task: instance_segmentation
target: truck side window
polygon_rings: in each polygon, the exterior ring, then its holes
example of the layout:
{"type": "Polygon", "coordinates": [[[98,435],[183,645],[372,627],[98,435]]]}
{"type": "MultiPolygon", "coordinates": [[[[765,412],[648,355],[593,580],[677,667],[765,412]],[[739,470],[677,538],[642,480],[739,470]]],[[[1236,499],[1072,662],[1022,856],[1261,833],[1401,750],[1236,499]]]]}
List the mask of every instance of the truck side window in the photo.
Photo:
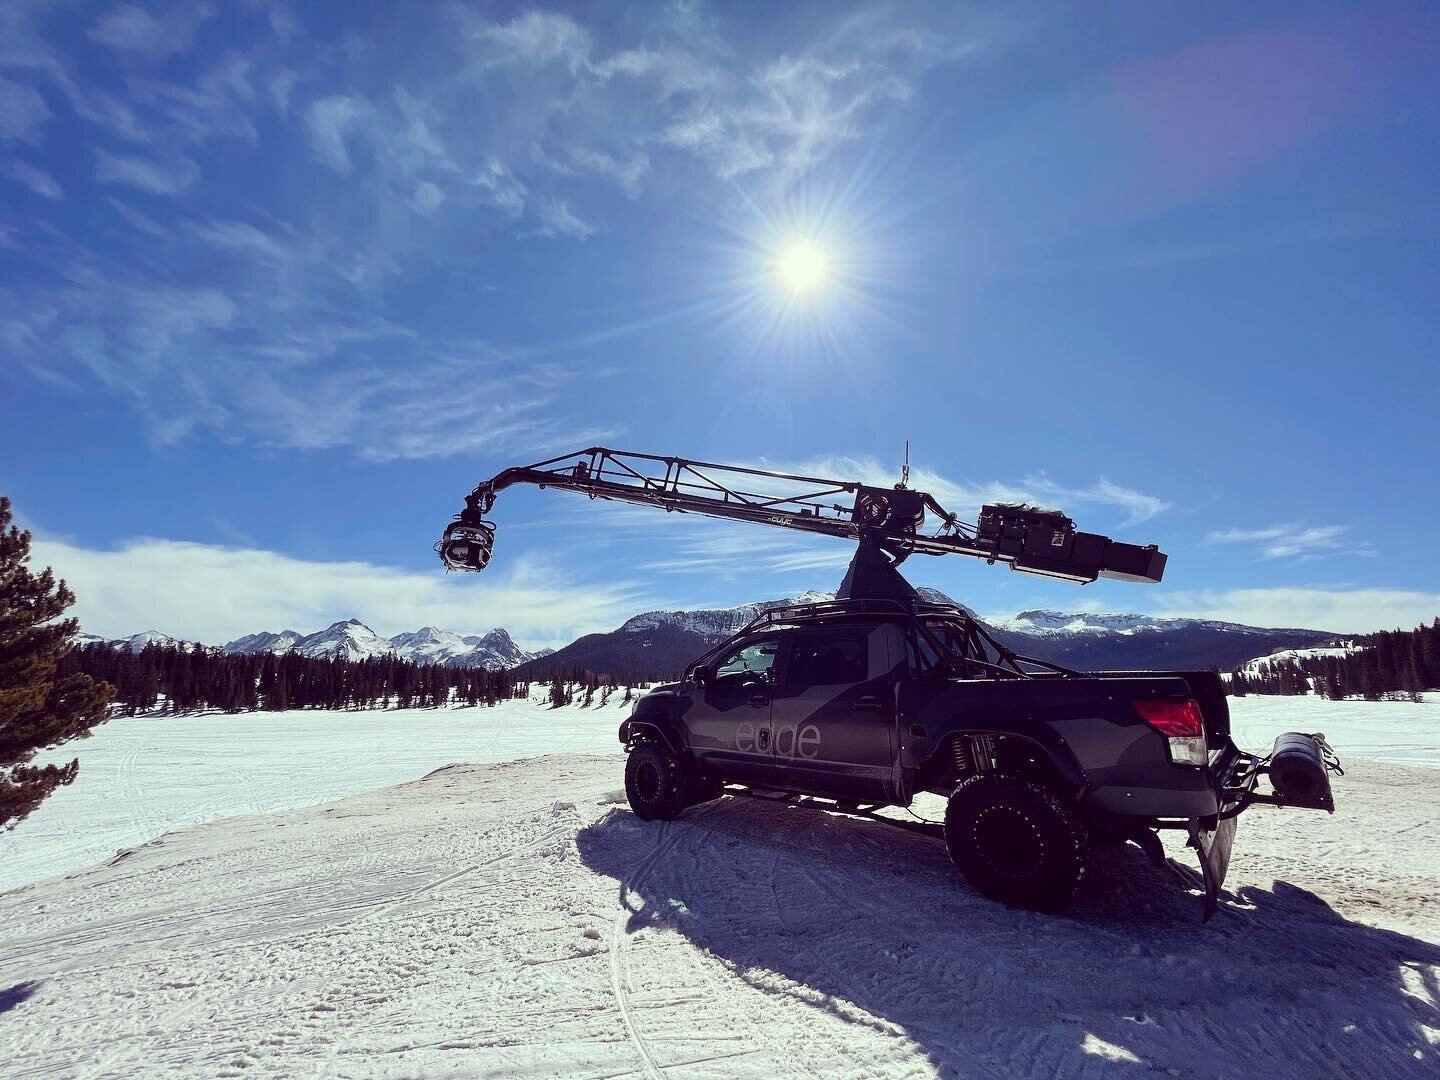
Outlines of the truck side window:
{"type": "Polygon", "coordinates": [[[716,664],[715,671],[717,680],[729,677],[738,682],[769,681],[770,673],[778,651],[778,639],[771,638],[746,644],[716,664]]]}
{"type": "Polygon", "coordinates": [[[868,677],[868,662],[867,639],[866,634],[851,632],[801,634],[797,639],[786,677],[788,684],[800,686],[828,684],[842,684],[862,682],[868,677]]]}

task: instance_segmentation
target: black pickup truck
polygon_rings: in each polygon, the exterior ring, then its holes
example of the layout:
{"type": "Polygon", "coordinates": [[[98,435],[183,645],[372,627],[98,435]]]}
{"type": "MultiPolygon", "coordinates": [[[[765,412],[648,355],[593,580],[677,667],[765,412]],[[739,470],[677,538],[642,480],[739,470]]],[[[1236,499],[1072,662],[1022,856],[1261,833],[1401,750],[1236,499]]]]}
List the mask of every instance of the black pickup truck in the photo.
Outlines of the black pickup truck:
{"type": "Polygon", "coordinates": [[[1322,736],[1288,733],[1263,757],[1242,752],[1232,741],[1224,687],[1214,672],[1080,672],[1013,654],[958,607],[873,600],[847,600],[771,609],[689,665],[679,683],[657,687],[641,697],[619,731],[627,751],[626,790],[632,810],[643,819],[671,819],[691,805],[745,790],[777,793],[859,814],[909,804],[919,791],[949,798],[942,831],[951,859],[980,892],[1005,903],[1042,910],[1063,908],[1084,877],[1092,844],[1133,841],[1163,866],[1159,829],[1182,829],[1201,858],[1207,920],[1217,908],[1239,813],[1254,803],[1334,810],[1328,775],[1340,767],[1322,736]],[[1267,774],[1272,791],[1258,789],[1267,774]]]}

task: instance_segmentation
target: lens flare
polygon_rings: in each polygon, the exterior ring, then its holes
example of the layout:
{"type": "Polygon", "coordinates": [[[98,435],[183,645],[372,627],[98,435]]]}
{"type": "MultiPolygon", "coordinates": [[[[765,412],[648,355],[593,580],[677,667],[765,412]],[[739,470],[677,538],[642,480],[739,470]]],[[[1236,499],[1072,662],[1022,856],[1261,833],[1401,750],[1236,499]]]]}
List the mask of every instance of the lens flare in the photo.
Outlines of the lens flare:
{"type": "Polygon", "coordinates": [[[790,241],[779,250],[775,262],[775,273],[781,284],[792,293],[799,294],[813,293],[822,287],[830,277],[830,261],[825,251],[812,240],[801,238],[790,241]]]}

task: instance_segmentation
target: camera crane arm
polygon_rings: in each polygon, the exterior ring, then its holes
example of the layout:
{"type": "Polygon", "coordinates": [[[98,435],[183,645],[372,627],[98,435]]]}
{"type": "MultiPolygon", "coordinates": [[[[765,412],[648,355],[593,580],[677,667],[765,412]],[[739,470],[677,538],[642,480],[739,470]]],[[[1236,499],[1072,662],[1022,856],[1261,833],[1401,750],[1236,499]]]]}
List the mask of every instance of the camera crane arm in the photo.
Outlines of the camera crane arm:
{"type": "Polygon", "coordinates": [[[596,447],[505,470],[478,485],[465,499],[465,508],[446,528],[435,549],[448,569],[477,572],[489,565],[496,526],[486,519],[500,492],[519,483],[574,491],[590,497],[658,507],[668,512],[693,513],[845,538],[887,552],[896,564],[911,554],[958,554],[1009,564],[1015,570],[1084,583],[1100,577],[1156,583],[1162,579],[1167,557],[1153,545],[1139,546],[1076,530],[1073,521],[1059,511],[1002,503],[982,506],[976,525],[961,523],[929,494],[900,485],[891,488],[750,468],[596,447]],[[939,523],[927,531],[927,515],[939,523]]]}

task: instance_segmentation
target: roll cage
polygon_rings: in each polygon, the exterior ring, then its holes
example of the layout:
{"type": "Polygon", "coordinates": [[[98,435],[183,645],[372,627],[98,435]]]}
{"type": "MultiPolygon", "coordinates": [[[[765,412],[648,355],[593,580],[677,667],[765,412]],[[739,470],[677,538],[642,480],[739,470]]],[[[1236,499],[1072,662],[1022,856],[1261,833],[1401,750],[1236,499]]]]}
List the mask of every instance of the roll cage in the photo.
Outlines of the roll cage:
{"type": "Polygon", "coordinates": [[[1081,677],[1085,674],[1067,667],[1017,653],[1005,646],[958,606],[929,603],[907,605],[898,601],[867,599],[838,599],[824,602],[771,607],[758,614],[743,627],[687,665],[681,681],[693,679],[696,670],[707,666],[731,647],[753,635],[772,630],[840,625],[881,620],[902,622],[911,636],[917,661],[924,656],[919,643],[927,644],[935,658],[927,674],[977,678],[1030,679],[1038,676],[1081,677]]]}

